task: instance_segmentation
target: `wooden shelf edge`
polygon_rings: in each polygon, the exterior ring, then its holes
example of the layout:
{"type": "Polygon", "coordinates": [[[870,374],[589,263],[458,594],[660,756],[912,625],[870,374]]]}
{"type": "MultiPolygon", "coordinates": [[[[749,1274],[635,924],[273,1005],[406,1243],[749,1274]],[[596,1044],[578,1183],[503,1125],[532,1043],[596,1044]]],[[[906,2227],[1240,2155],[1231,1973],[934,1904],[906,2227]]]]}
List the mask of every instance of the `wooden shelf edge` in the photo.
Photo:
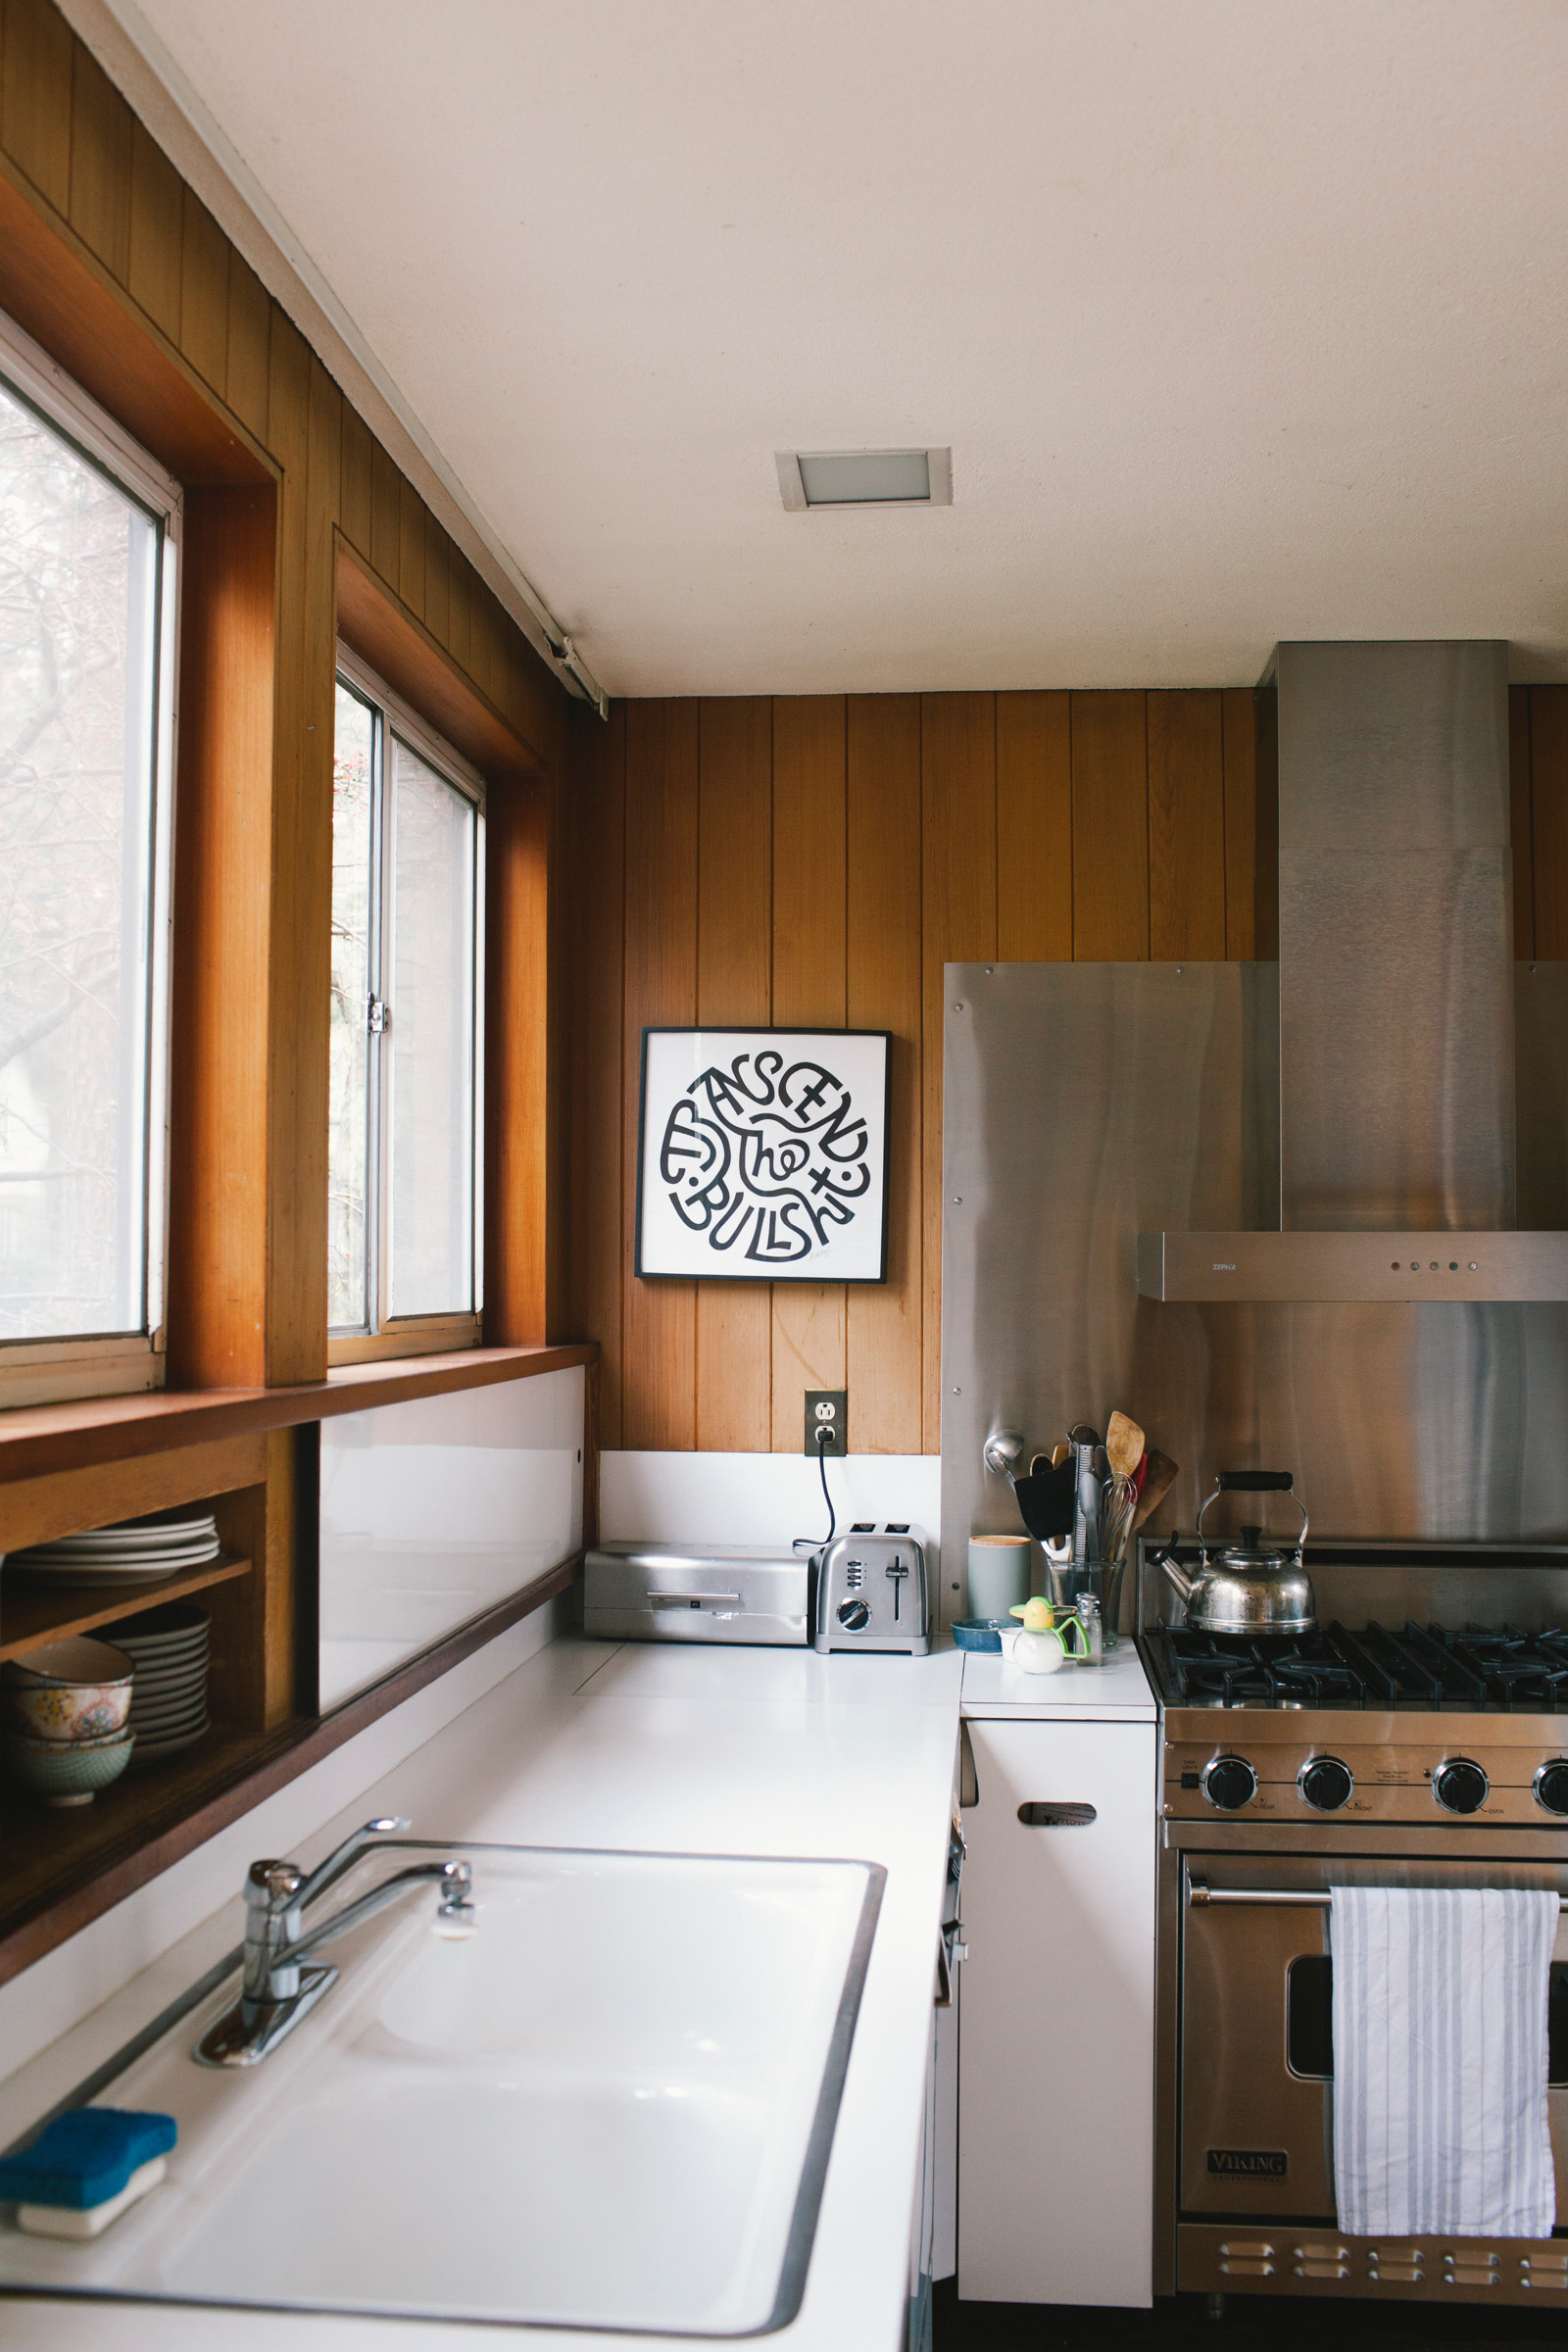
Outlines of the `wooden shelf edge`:
{"type": "Polygon", "coordinates": [[[230,1824],[569,1586],[584,1558],[580,1549],[325,1717],[258,1737],[240,1766],[162,1830],[128,1851],[109,1852],[100,1868],[90,1866],[65,1894],[44,1898],[35,1911],[0,1929],[0,1985],[5,1984],[230,1824]]]}
{"type": "Polygon", "coordinates": [[[56,1588],[62,1598],[74,1592],[84,1603],[46,1625],[17,1636],[8,1631],[8,1621],[20,1604],[24,1615],[28,1602],[44,1603],[52,1588],[45,1582],[29,1583],[22,1594],[9,1593],[0,1580],[0,1663],[45,1643],[77,1636],[188,1596],[251,1572],[251,1560],[222,1559],[133,1588],[115,1592],[112,1599],[106,1587],[75,1586],[56,1588]]]}
{"type": "Polygon", "coordinates": [[[378,1360],[333,1368],[324,1381],[276,1388],[170,1390],[0,1411],[0,1481],[12,1482],[214,1440],[309,1423],[343,1413],[597,1362],[597,1342],[482,1348],[388,1361],[378,1360]]]}

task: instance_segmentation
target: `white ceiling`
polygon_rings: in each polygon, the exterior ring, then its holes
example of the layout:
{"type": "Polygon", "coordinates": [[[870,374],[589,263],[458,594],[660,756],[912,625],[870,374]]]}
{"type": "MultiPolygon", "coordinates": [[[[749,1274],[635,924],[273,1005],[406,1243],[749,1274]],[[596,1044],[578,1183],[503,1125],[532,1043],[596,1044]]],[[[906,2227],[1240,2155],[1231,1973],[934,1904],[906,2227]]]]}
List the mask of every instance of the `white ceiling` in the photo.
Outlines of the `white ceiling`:
{"type": "Polygon", "coordinates": [[[139,0],[139,10],[332,289],[474,503],[615,693],[1250,683],[1281,636],[1507,635],[1520,677],[1568,676],[1568,6],[1545,0],[139,0]],[[775,449],[952,444],[955,503],[933,511],[785,513],[775,449]]]}

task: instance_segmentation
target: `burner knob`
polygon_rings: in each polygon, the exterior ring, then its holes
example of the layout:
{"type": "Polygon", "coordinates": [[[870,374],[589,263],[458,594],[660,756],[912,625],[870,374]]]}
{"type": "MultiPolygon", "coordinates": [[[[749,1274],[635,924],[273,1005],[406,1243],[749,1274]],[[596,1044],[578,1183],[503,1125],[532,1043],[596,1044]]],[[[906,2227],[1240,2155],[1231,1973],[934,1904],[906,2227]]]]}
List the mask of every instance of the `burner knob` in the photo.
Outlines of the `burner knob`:
{"type": "Polygon", "coordinates": [[[1555,1814],[1568,1815],[1568,1760],[1559,1759],[1543,1765],[1535,1776],[1534,1791],[1537,1802],[1544,1808],[1555,1814]]]}
{"type": "Polygon", "coordinates": [[[1233,1811],[1243,1808],[1256,1793],[1257,1778],[1254,1768],[1243,1758],[1226,1755],[1211,1762],[1203,1773],[1202,1789],[1210,1803],[1221,1809],[1233,1811]]]}
{"type": "Polygon", "coordinates": [[[1490,1790],[1489,1779],[1480,1766],[1469,1760],[1460,1759],[1444,1764],[1433,1778],[1433,1792],[1438,1802],[1450,1812],[1466,1815],[1476,1812],[1485,1802],[1490,1790]]]}
{"type": "Polygon", "coordinates": [[[870,1612],[868,1604],[862,1599],[851,1597],[841,1602],[838,1607],[837,1614],[840,1623],[847,1630],[858,1632],[864,1629],[869,1622],[870,1612]]]}
{"type": "Polygon", "coordinates": [[[1339,1810],[1348,1802],[1353,1791],[1353,1778],[1348,1767],[1340,1759],[1330,1756],[1319,1756],[1310,1761],[1301,1772],[1298,1785],[1304,1801],[1317,1810],[1327,1812],[1339,1810]]]}

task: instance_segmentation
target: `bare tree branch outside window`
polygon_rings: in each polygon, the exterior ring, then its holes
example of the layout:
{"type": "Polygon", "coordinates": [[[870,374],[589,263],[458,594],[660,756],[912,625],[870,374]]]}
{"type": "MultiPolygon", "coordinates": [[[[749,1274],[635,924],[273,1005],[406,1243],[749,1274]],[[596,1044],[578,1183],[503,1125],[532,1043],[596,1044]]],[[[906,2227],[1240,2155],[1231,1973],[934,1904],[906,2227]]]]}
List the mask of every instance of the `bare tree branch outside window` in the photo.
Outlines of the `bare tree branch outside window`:
{"type": "Polygon", "coordinates": [[[101,471],[0,383],[0,1339],[32,1339],[140,1330],[145,1324],[150,901],[160,526],[101,471]]]}

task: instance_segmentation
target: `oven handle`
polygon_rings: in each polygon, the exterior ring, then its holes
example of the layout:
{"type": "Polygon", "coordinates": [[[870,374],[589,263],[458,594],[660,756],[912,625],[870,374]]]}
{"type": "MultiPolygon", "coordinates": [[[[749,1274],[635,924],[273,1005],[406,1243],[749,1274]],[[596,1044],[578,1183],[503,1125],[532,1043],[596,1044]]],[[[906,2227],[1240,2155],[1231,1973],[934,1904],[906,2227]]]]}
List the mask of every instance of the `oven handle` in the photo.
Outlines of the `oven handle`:
{"type": "MultiPolygon", "coordinates": [[[[1329,1890],[1214,1889],[1202,1879],[1195,1877],[1189,1880],[1188,1900],[1190,1906],[1200,1907],[1215,1905],[1249,1905],[1331,1908],[1332,1896],[1329,1890]]],[[[1559,1910],[1568,1911],[1568,1898],[1562,1898],[1559,1910]]]]}

